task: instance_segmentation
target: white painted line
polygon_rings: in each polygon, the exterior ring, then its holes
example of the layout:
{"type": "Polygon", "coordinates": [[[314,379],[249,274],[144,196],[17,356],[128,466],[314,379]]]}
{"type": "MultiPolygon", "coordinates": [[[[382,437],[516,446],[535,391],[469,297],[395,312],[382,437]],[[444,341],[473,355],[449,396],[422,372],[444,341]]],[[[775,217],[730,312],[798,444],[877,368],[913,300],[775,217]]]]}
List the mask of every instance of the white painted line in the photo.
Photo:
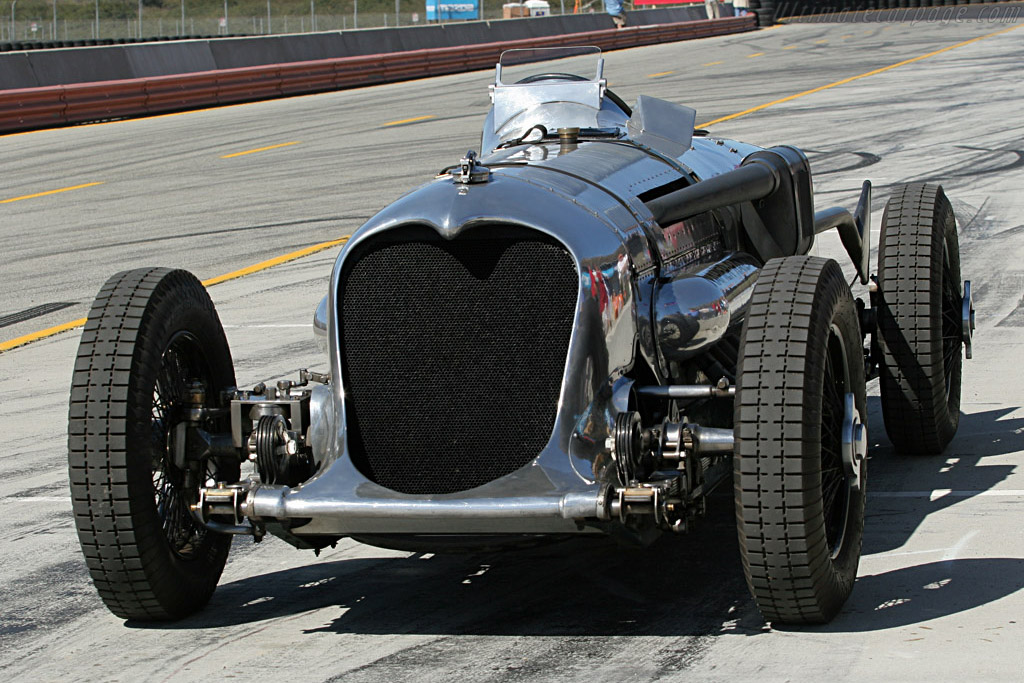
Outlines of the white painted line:
{"type": "Polygon", "coordinates": [[[937,489],[928,491],[869,491],[867,496],[882,498],[926,498],[933,500],[945,497],[1006,497],[1011,498],[1024,497],[1024,490],[1011,489],[1003,490],[964,490],[937,489]]]}
{"type": "MultiPolygon", "coordinates": [[[[869,497],[888,498],[927,498],[934,500],[945,497],[1007,497],[1011,498],[1024,497],[1024,490],[962,490],[937,489],[929,491],[869,491],[869,497]]],[[[69,499],[65,496],[29,496],[25,497],[9,496],[0,500],[18,502],[62,502],[69,499]]]]}
{"type": "Polygon", "coordinates": [[[912,551],[904,551],[900,552],[892,551],[872,554],[863,556],[866,558],[877,558],[882,557],[886,558],[897,557],[922,555],[929,554],[944,553],[949,550],[946,548],[937,548],[933,549],[912,551]]]}
{"type": "MultiPolygon", "coordinates": [[[[869,497],[888,498],[928,498],[933,500],[945,497],[1024,497],[1024,489],[1018,490],[962,490],[936,489],[929,491],[869,491],[869,497]]],[[[25,497],[9,496],[0,500],[20,502],[62,502],[69,499],[67,497],[57,496],[29,496],[25,497]]]]}
{"type": "Polygon", "coordinates": [[[958,542],[944,553],[941,559],[945,562],[956,560],[960,556],[961,552],[967,545],[971,538],[978,534],[978,530],[973,530],[964,535],[958,542]]]}
{"type": "Polygon", "coordinates": [[[311,328],[314,326],[310,323],[305,323],[303,324],[225,324],[222,326],[226,329],[267,329],[290,328],[311,328]]]}

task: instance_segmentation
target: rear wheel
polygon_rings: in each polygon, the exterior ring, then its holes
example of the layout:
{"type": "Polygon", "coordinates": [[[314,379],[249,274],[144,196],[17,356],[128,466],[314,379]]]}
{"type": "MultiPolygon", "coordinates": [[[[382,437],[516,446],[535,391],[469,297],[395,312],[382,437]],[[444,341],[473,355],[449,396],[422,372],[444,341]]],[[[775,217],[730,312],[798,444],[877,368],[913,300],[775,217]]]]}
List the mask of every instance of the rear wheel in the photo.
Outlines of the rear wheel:
{"type": "Polygon", "coordinates": [[[748,585],[761,612],[768,621],[783,623],[821,623],[831,620],[852,591],[860,556],[864,519],[864,489],[866,438],[862,426],[844,447],[844,436],[865,414],[865,385],[862,340],[854,301],[836,261],[800,256],[769,260],[758,277],[742,332],[734,420],[735,438],[734,481],[739,543],[748,585]]]}
{"type": "Polygon", "coordinates": [[[199,424],[210,432],[227,430],[221,392],[235,385],[232,361],[222,327],[207,292],[195,277],[182,270],[144,269],[117,274],[103,286],[92,307],[80,343],[74,371],[69,412],[69,470],[76,527],[90,573],[103,601],[114,614],[125,619],[158,620],[181,618],[201,608],[209,600],[225,564],[231,542],[230,536],[211,532],[196,522],[188,507],[197,500],[199,488],[220,481],[237,481],[240,463],[200,457],[186,440],[189,426],[199,424]]]}
{"type": "Polygon", "coordinates": [[[887,204],[884,212],[879,250],[877,308],[877,339],[880,356],[879,368],[881,401],[886,432],[898,451],[911,454],[941,453],[953,438],[958,427],[961,391],[963,323],[959,252],[954,213],[940,186],[912,184],[898,188],[887,204]]]}

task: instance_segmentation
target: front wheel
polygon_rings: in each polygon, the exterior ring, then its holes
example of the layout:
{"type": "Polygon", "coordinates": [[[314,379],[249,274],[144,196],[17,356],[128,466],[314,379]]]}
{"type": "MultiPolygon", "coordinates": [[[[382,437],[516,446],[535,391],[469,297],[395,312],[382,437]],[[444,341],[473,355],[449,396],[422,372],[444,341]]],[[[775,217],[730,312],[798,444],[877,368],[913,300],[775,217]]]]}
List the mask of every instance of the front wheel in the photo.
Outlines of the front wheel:
{"type": "Polygon", "coordinates": [[[195,521],[188,507],[197,501],[199,488],[221,481],[237,481],[240,462],[201,457],[187,442],[189,426],[223,432],[229,428],[221,392],[234,386],[233,365],[224,332],[208,293],[194,276],[183,270],[143,269],[117,274],[103,286],[90,311],[77,353],[69,409],[69,470],[75,525],[92,579],[104,603],[116,615],[125,619],[162,620],[181,618],[202,608],[212,595],[226,562],[232,537],[209,531],[195,521]]]}
{"type": "Polygon", "coordinates": [[[759,275],[742,330],[734,418],[735,442],[734,485],[740,549],[748,585],[765,620],[781,623],[824,623],[834,618],[852,590],[860,557],[864,520],[867,439],[862,422],[865,412],[865,382],[862,340],[856,308],[840,268],[833,260],[801,256],[770,260],[759,275]]]}

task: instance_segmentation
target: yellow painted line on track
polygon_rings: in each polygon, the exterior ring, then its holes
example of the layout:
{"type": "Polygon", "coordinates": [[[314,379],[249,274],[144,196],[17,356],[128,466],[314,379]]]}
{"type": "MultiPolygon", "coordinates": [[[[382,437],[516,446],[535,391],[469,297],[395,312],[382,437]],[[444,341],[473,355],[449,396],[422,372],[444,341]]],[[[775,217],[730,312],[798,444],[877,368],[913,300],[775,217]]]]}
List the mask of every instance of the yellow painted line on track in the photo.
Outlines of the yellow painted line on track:
{"type": "Polygon", "coordinates": [[[660,72],[646,75],[649,78],[654,78],[669,75],[675,73],[675,71],[663,71],[665,72],[660,72]]]}
{"type": "MultiPolygon", "coordinates": [[[[0,134],[0,138],[16,137],[32,135],[43,133],[59,133],[63,131],[72,131],[83,128],[89,128],[114,125],[184,116],[190,114],[215,110],[228,109],[253,106],[275,101],[276,100],[259,100],[211,106],[181,111],[126,118],[90,123],[75,124],[59,127],[45,128],[9,133],[0,134]]],[[[320,96],[326,93],[308,93],[291,95],[283,99],[295,99],[320,96]]]]}
{"type": "Polygon", "coordinates": [[[77,320],[72,321],[15,338],[6,342],[0,343],[0,353],[4,352],[17,347],[58,334],[62,332],[84,326],[87,320],[85,317],[77,320]]]}
{"type": "Polygon", "coordinates": [[[0,204],[5,204],[23,200],[46,196],[86,188],[103,184],[104,181],[88,183],[36,193],[2,200],[0,200],[0,204]]]}
{"type": "Polygon", "coordinates": [[[329,248],[343,244],[348,241],[348,236],[342,238],[317,244],[270,259],[250,266],[202,281],[203,285],[208,287],[268,269],[274,266],[322,251],[329,248]]]}
{"type": "MultiPolygon", "coordinates": [[[[74,124],[58,127],[48,128],[44,128],[8,133],[0,134],[0,138],[8,138],[26,136],[46,132],[55,132],[112,125],[136,121],[141,121],[180,116],[202,110],[191,110],[144,116],[91,123],[74,124]]],[[[211,107],[208,109],[215,109],[226,108],[240,105],[222,105],[218,107],[211,107]]],[[[240,103],[243,105],[250,104],[254,104],[252,101],[247,103],[240,103]]]]}
{"type": "Polygon", "coordinates": [[[433,115],[424,115],[422,116],[414,117],[390,122],[382,124],[382,127],[394,126],[423,121],[435,118],[437,118],[433,115]]]}
{"type": "Polygon", "coordinates": [[[786,50],[798,49],[799,46],[795,45],[791,45],[789,46],[784,46],[783,49],[786,50]]]}
{"type": "Polygon", "coordinates": [[[864,78],[882,73],[906,65],[911,64],[984,39],[1007,33],[1023,26],[1024,24],[1018,24],[1002,30],[987,34],[958,43],[915,57],[867,72],[837,81],[792,95],[759,105],[743,111],[700,124],[698,127],[703,128],[750,114],[767,108],[826,90],[864,78]]]}
{"type": "MultiPolygon", "coordinates": [[[[203,285],[208,287],[265,270],[280,264],[307,256],[345,243],[350,238],[346,236],[341,238],[317,244],[295,251],[237,270],[202,281],[203,285]]],[[[87,319],[82,318],[42,330],[31,333],[0,343],[0,353],[70,330],[85,326],[87,319]]]]}
{"type": "MultiPolygon", "coordinates": [[[[951,45],[925,54],[802,92],[704,123],[697,126],[703,128],[740,117],[786,102],[910,64],[992,37],[1016,30],[1024,24],[1018,24],[1010,27],[951,45]]],[[[300,258],[344,243],[348,240],[348,236],[335,240],[325,242],[277,257],[254,265],[203,281],[204,285],[209,286],[248,275],[294,259],[300,258]]],[[[79,319],[0,343],[0,353],[72,329],[83,326],[87,320],[79,319]]],[[[5,201],[5,202],[93,185],[88,184],[5,201]]],[[[420,117],[415,119],[385,124],[390,125],[433,117],[420,117]]],[[[712,66],[723,62],[709,62],[703,66],[712,66]]]]}
{"type": "Polygon", "coordinates": [[[823,40],[814,41],[814,44],[827,44],[829,41],[827,39],[823,39],[823,40]]]}
{"type": "Polygon", "coordinates": [[[756,53],[754,53],[747,55],[747,58],[754,58],[759,57],[764,55],[766,53],[760,52],[756,53]]]}
{"type": "Polygon", "coordinates": [[[301,144],[301,141],[294,141],[248,150],[234,153],[221,156],[222,159],[227,159],[275,149],[301,144]]]}

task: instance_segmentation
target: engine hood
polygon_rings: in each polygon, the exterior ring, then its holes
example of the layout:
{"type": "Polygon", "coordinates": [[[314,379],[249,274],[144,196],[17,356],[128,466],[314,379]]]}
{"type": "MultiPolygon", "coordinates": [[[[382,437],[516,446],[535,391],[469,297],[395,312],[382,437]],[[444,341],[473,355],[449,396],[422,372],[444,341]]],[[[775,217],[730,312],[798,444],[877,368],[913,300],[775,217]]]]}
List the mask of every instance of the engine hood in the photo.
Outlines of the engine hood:
{"type": "MultiPolygon", "coordinates": [[[[642,271],[651,268],[653,260],[643,224],[651,219],[649,211],[637,200],[611,190],[597,179],[574,172],[579,163],[559,166],[528,161],[511,154],[507,159],[498,159],[485,182],[459,184],[451,175],[445,175],[407,194],[368,220],[351,238],[339,257],[339,263],[363,240],[382,231],[409,224],[427,225],[449,240],[463,231],[484,224],[514,224],[540,231],[565,244],[579,265],[624,246],[634,268],[642,271]]],[[[610,176],[622,171],[621,162],[617,167],[606,163],[604,173],[610,176]]]]}

